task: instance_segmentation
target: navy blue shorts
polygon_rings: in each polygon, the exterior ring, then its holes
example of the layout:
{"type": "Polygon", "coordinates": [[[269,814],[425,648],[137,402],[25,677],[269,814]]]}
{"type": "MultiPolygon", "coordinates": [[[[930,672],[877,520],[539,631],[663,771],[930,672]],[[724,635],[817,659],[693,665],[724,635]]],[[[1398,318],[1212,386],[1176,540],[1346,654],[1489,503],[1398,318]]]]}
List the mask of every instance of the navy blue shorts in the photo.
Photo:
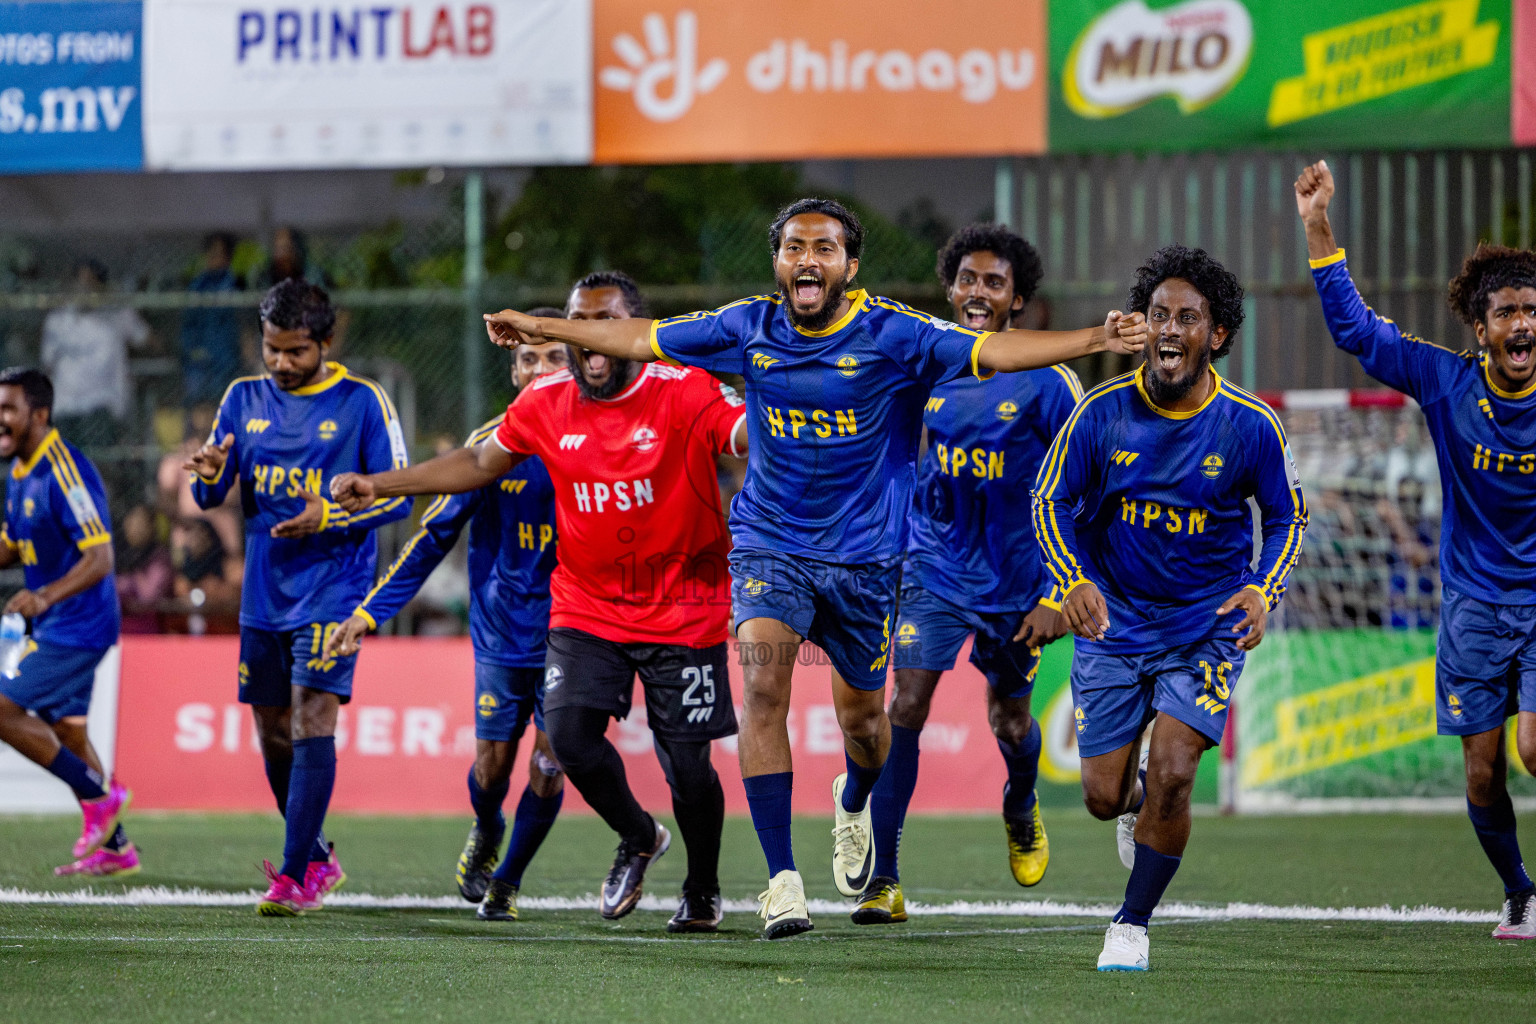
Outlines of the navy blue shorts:
{"type": "Polygon", "coordinates": [[[242,626],[240,631],[239,702],[259,706],[286,707],[290,705],[293,685],[338,695],[342,704],[350,703],[356,655],[326,659],[322,657],[325,642],[339,624],[315,623],[302,628],[288,631],[274,631],[242,626]]]}
{"type": "Polygon", "coordinates": [[[892,624],[897,615],[902,563],[899,558],[887,563],[841,565],[764,551],[735,549],[730,557],[735,625],[759,617],[780,621],[825,652],[833,666],[848,684],[863,691],[883,689],[887,673],[892,624]]]}
{"type": "Polygon", "coordinates": [[[969,660],[984,674],[988,684],[1000,697],[1017,700],[1027,698],[1033,691],[1040,660],[1039,648],[1012,639],[1024,617],[1024,612],[983,613],[960,607],[923,588],[903,586],[892,662],[896,669],[917,669],[943,672],[953,669],[965,640],[974,633],[975,639],[969,660]]]}
{"type": "Polygon", "coordinates": [[[531,718],[540,732],[544,727],[542,708],[545,670],[543,665],[532,667],[511,667],[492,664],[476,659],[475,667],[476,739],[500,742],[511,741],[521,736],[531,718]]]}
{"type": "Polygon", "coordinates": [[[93,690],[95,670],[109,648],[99,649],[76,648],[28,640],[28,653],[22,658],[16,679],[0,677],[0,694],[22,708],[33,712],[50,725],[64,718],[87,716],[93,690]]]}
{"type": "Polygon", "coordinates": [[[1476,735],[1496,728],[1517,711],[1536,711],[1536,605],[1502,605],[1487,603],[1443,586],[1441,616],[1436,655],[1436,678],[1438,734],[1459,736],[1476,735]]]}
{"type": "Polygon", "coordinates": [[[1107,754],[1135,740],[1157,712],[1166,713],[1206,736],[1213,745],[1220,742],[1224,730],[1232,691],[1242,671],[1246,655],[1232,639],[1212,638],[1160,651],[1124,656],[1093,642],[1076,642],[1070,679],[1080,758],[1107,754]]]}

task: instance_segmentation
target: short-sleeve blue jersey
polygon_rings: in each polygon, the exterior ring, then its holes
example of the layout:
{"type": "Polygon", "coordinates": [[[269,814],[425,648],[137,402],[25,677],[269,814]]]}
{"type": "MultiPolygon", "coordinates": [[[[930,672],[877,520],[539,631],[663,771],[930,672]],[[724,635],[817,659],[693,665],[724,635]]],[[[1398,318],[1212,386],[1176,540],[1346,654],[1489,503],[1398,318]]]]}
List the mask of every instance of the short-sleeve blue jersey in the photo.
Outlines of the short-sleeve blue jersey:
{"type": "Polygon", "coordinates": [[[1090,390],[1055,440],[1035,484],[1035,527],[1047,564],[1065,595],[1084,581],[1095,583],[1105,598],[1111,628],[1102,644],[1117,654],[1140,654],[1221,636],[1230,638],[1240,610],[1219,620],[1215,610],[1241,587],[1259,590],[1271,610],[1278,604],[1301,548],[1308,513],[1282,426],[1268,405],[1213,373],[1212,394],[1198,410],[1171,413],[1154,405],[1143,387],[1144,367],[1090,390]],[[1251,497],[1261,514],[1262,547],[1255,565],[1251,497]]]}
{"type": "Polygon", "coordinates": [[[731,505],[731,530],[737,548],[767,550],[841,565],[891,561],[905,552],[923,407],[933,386],[977,371],[976,355],[989,334],[972,331],[889,300],[854,289],[847,313],[823,330],[807,331],[792,323],[779,295],[751,297],[718,309],[656,321],[650,338],[659,359],[744,375],[751,441],[745,485],[731,505]]]}
{"type": "MultiPolygon", "coordinates": [[[[548,472],[538,457],[528,457],[494,482],[474,491],[437,497],[424,514],[420,529],[407,543],[398,558],[356,610],[373,626],[394,616],[410,600],[456,542],[466,523],[469,527],[470,632],[476,661],[500,666],[524,668],[544,665],[551,602],[550,577],[556,565],[555,495],[548,472]]],[[[465,443],[472,448],[490,439],[501,422],[500,416],[479,428],[465,443]]]]}
{"type": "Polygon", "coordinates": [[[1311,263],[1326,322],[1337,346],[1358,358],[1367,374],[1413,398],[1421,406],[1437,455],[1443,492],[1440,569],[1444,584],[1487,603],[1536,605],[1536,383],[1517,394],[1498,388],[1489,377],[1484,358],[1470,352],[1454,352],[1415,337],[1367,307],[1350,277],[1342,249],[1333,256],[1311,263]]]}
{"type": "Polygon", "coordinates": [[[1045,568],[1028,512],[1035,479],[1052,442],[1084,393],[1074,373],[1062,365],[1027,371],[953,381],[934,389],[924,408],[929,447],[920,465],[904,579],[957,605],[986,613],[1029,610],[1054,590],[1054,580],[1045,568]]]}
{"type": "Polygon", "coordinates": [[[317,622],[338,622],[348,618],[375,581],[377,542],[372,530],[410,514],[409,498],[383,499],[361,512],[349,513],[328,499],[330,479],[344,472],[375,473],[408,466],[404,437],[392,403],[378,383],[352,374],[341,364],[328,363],[321,382],[285,392],[268,377],[239,378],[230,385],[222,401],[209,440],[216,444],[232,433],[236,439],[219,474],[208,480],[193,474],[193,495],[203,509],[219,505],[238,480],[247,530],[240,619],[242,626],[275,631],[296,630],[317,622]],[[320,532],[298,539],[272,538],[270,528],[303,512],[303,490],[326,499],[320,532]]]}
{"type": "MultiPolygon", "coordinates": [[[[55,431],[51,430],[28,461],[13,460],[7,493],[3,541],[18,554],[28,589],[34,591],[60,579],[81,560],[83,551],[102,544],[110,544],[112,539],[105,517],[109,504],[100,476],[89,460],[55,431]]],[[[46,609],[31,625],[34,640],[74,648],[105,649],[117,642],[120,628],[120,611],[114,574],[110,572],[99,583],[46,609]]]]}

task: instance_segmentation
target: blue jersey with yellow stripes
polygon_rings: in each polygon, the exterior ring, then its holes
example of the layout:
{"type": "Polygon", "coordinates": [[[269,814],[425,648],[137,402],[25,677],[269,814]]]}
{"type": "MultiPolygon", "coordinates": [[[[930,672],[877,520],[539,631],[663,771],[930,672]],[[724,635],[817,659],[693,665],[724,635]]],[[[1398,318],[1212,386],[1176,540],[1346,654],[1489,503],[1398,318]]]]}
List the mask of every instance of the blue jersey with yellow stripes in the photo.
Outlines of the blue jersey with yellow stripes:
{"type": "Polygon", "coordinates": [[[1453,352],[1413,336],[1367,307],[1350,277],[1343,249],[1327,259],[1312,261],[1314,279],[1327,323],[1337,346],[1357,357],[1367,374],[1408,395],[1420,404],[1436,451],[1443,494],[1440,565],[1443,583],[1462,593],[1492,604],[1536,604],[1536,383],[1517,394],[1499,388],[1490,380],[1484,358],[1471,352],[1453,352]]]}
{"type": "Polygon", "coordinates": [[[1090,390],[1055,440],[1035,483],[1035,527],[1047,562],[1064,594],[1085,580],[1095,583],[1106,599],[1110,628],[1102,645],[1118,654],[1140,654],[1220,636],[1229,638],[1240,611],[1218,621],[1215,610],[1242,587],[1259,590],[1272,610],[1278,603],[1300,549],[1308,513],[1281,424],[1268,405],[1213,373],[1212,394],[1198,410],[1174,413],[1154,406],[1143,387],[1144,367],[1090,390]],[[1262,549],[1253,563],[1252,497],[1261,512],[1262,549]]]}
{"type": "Polygon", "coordinates": [[[202,508],[215,507],[238,481],[247,529],[240,621],[247,627],[278,631],[302,628],[317,622],[340,622],[349,616],[374,582],[377,544],[373,529],[409,515],[409,498],[385,499],[358,513],[348,513],[327,498],[331,479],[344,472],[375,473],[409,465],[398,416],[383,389],[373,381],[352,374],[339,364],[329,362],[321,382],[285,392],[267,377],[241,378],[231,384],[222,401],[209,440],[216,444],[232,433],[236,439],[221,472],[210,480],[193,475],[193,495],[202,508]],[[272,538],[270,528],[303,512],[305,490],[326,499],[321,531],[299,539],[272,538]]]}
{"type": "MultiPolygon", "coordinates": [[[[51,430],[28,461],[14,460],[6,496],[6,514],[2,540],[19,555],[27,588],[34,591],[61,578],[81,560],[83,551],[112,541],[106,518],[108,501],[100,476],[91,462],[55,430],[51,430]]],[[[91,587],[48,608],[32,624],[33,639],[72,648],[105,649],[118,641],[120,613],[114,573],[110,573],[91,587]]]]}
{"type": "Polygon", "coordinates": [[[976,354],[989,334],[972,331],[889,300],[854,289],[847,313],[822,331],[809,331],[792,324],[779,295],[751,297],[718,309],[656,321],[651,344],[659,359],[744,375],[751,441],[745,486],[731,504],[731,529],[738,548],[763,549],[842,565],[886,561],[904,554],[923,406],[933,386],[977,371],[976,354]]]}
{"type": "Polygon", "coordinates": [[[1051,443],[1084,393],[1075,374],[1064,366],[960,380],[934,388],[924,410],[929,445],[919,469],[904,583],[911,582],[957,605],[985,613],[1028,610],[1053,591],[1054,582],[1044,566],[1028,511],[1035,478],[1051,443]]]}
{"type": "MultiPolygon", "coordinates": [[[[550,577],[556,565],[556,534],[553,484],[541,460],[530,456],[491,484],[471,492],[436,497],[423,517],[420,530],[408,541],[401,554],[357,609],[374,627],[399,612],[455,544],[466,523],[469,527],[470,630],[476,661],[507,667],[538,667],[544,664],[550,609],[550,577]]],[[[473,448],[492,437],[501,421],[501,416],[479,428],[466,442],[473,448]]]]}

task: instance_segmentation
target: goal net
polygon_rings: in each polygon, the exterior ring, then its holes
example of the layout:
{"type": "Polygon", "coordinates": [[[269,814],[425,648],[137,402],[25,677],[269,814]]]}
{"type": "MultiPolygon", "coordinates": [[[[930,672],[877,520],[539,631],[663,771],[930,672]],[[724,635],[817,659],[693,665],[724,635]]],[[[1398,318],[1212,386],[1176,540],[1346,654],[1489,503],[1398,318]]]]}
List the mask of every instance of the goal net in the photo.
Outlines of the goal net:
{"type": "MultiPolygon", "coordinates": [[[[1459,740],[1436,736],[1434,658],[1441,590],[1438,567],[1441,497],[1435,452],[1418,406],[1396,392],[1380,390],[1265,393],[1285,424],[1311,512],[1304,549],[1264,643],[1249,658],[1223,754],[1223,803],[1240,811],[1276,809],[1461,806],[1464,784],[1459,740]]],[[[1510,728],[1511,789],[1517,794],[1536,795],[1536,785],[1519,765],[1510,728]]]]}

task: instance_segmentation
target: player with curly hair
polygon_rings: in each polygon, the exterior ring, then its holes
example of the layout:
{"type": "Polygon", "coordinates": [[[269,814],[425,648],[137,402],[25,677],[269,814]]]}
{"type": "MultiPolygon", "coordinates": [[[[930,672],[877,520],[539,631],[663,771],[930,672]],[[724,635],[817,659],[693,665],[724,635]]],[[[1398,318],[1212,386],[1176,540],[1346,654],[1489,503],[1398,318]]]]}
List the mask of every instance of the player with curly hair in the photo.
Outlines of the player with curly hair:
{"type": "Polygon", "coordinates": [[[1536,487],[1536,279],[1536,253],[1482,243],[1465,261],[1447,290],[1450,305],[1476,336],[1477,350],[1454,352],[1410,335],[1365,305],[1349,274],[1344,250],[1337,247],[1327,215],[1335,184],[1325,162],[1304,169],[1295,186],[1298,211],[1305,227],[1311,266],[1328,326],[1338,347],[1356,356],[1367,373],[1418,401],[1435,446],[1443,493],[1441,547],[1442,607],[1436,659],[1438,733],[1461,737],[1467,783],[1467,811],[1480,843],[1504,885],[1504,908],[1495,939],[1536,939],[1536,890],[1520,856],[1513,805],[1507,790],[1506,719],[1518,712],[1517,749],[1526,768],[1536,771],[1536,487]]]}
{"type": "Polygon", "coordinates": [[[1199,760],[1222,737],[1229,705],[1248,652],[1259,644],[1300,550],[1308,513],[1279,419],[1263,402],[1220,377],[1211,364],[1226,355],[1243,320],[1242,291],[1235,277],[1202,250],[1169,245],[1139,267],[1127,308],[1145,314],[1152,333],[1140,368],[1089,391],[1057,436],[1036,479],[1034,513],[1039,544],[1062,592],[1062,614],[1078,639],[1070,677],[1086,806],[1099,819],[1121,818],[1117,834],[1122,860],[1131,871],[1122,906],[1108,927],[1099,970],[1147,970],[1149,963],[1148,922],[1179,865],[1190,831],[1190,796],[1199,760]],[[1254,561],[1251,498],[1261,512],[1262,549],[1254,561]],[[1142,732],[1152,724],[1150,753],[1138,771],[1142,732]]]}
{"type": "MultiPolygon", "coordinates": [[[[1021,515],[1045,452],[1084,392],[1072,370],[1059,365],[984,379],[969,376],[933,387],[922,417],[929,444],[919,465],[893,653],[894,687],[890,705],[891,747],[872,798],[875,851],[874,876],[851,918],[858,924],[878,924],[907,920],[898,871],[899,840],[918,777],[920,736],[942,673],[953,668],[965,640],[974,637],[970,660],[985,675],[988,717],[1008,772],[1001,802],[1012,874],[1022,886],[1038,884],[1048,866],[1049,848],[1035,794],[1042,735],[1029,706],[1042,646],[1065,634],[1065,626],[1028,517],[1021,515]]],[[[977,331],[1006,331],[1014,314],[1031,298],[1043,273],[1035,248],[1001,224],[978,223],[956,231],[940,252],[936,268],[957,323],[977,331]]]]}

